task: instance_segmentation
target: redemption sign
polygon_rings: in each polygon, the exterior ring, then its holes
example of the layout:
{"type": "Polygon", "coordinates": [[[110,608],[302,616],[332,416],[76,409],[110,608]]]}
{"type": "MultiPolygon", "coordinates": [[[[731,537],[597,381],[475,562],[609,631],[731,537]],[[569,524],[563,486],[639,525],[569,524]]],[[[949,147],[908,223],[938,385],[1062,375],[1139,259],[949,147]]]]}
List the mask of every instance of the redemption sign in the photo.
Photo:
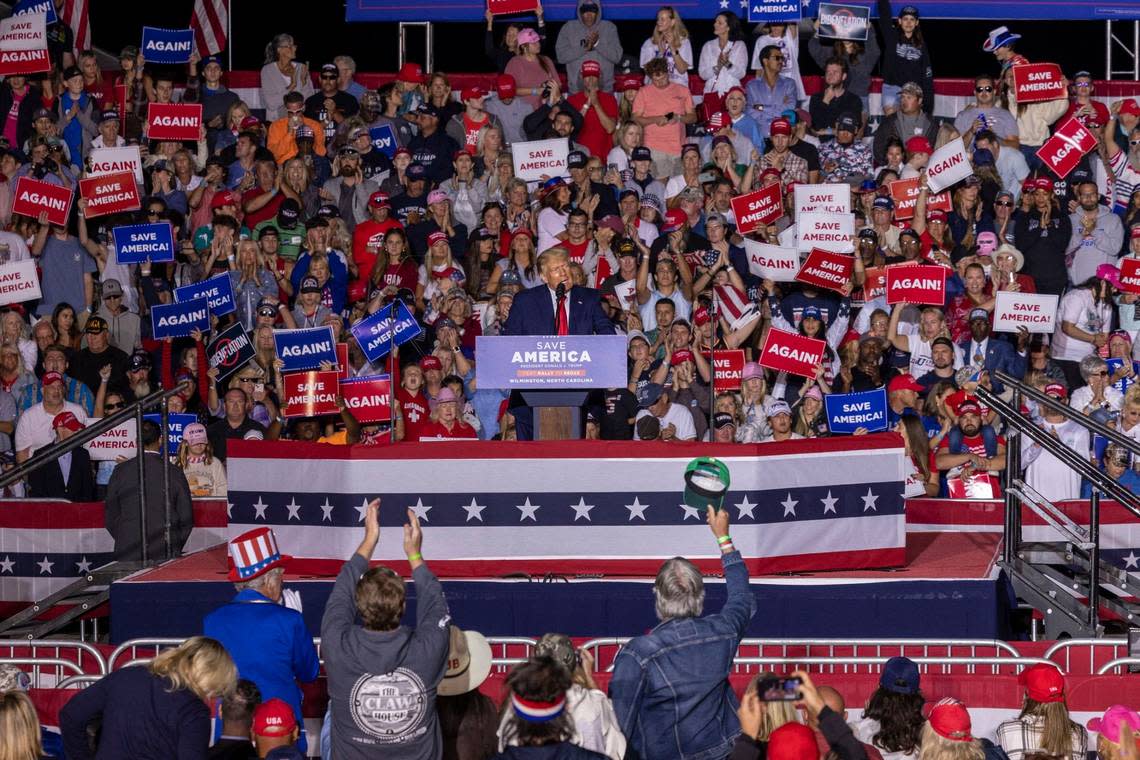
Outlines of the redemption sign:
{"type": "Polygon", "coordinates": [[[1037,150],[1036,154],[1058,177],[1063,179],[1079,164],[1082,157],[1096,148],[1098,141],[1095,135],[1075,117],[1070,117],[1056,129],[1055,133],[1037,150]]]}
{"type": "Polygon", "coordinates": [[[249,336],[240,322],[235,322],[219,333],[211,340],[206,349],[209,368],[217,368],[219,372],[218,380],[223,380],[232,374],[254,357],[256,353],[249,336]]]}
{"type": "Polygon", "coordinates": [[[718,350],[713,352],[713,362],[716,392],[739,390],[741,386],[745,359],[743,348],[733,350],[718,350]]]}
{"type": "Polygon", "coordinates": [[[1052,63],[1027,63],[1012,67],[1017,104],[1051,101],[1068,97],[1067,87],[1060,66],[1052,63]]]}
{"type": "Polygon", "coordinates": [[[830,3],[819,3],[818,34],[820,38],[845,40],[866,41],[869,33],[870,20],[870,8],[865,6],[830,3]]]}
{"type": "Polygon", "coordinates": [[[366,376],[340,381],[340,392],[347,406],[359,423],[365,424],[387,422],[391,419],[391,382],[390,375],[366,376]]]}
{"type": "Polygon", "coordinates": [[[927,169],[927,182],[930,192],[938,193],[971,175],[973,170],[962,139],[958,138],[949,142],[935,151],[930,157],[927,169]]]}
{"type": "Polygon", "coordinates": [[[545,177],[549,178],[566,175],[568,170],[567,161],[569,145],[565,138],[514,143],[510,152],[513,158],[515,176],[527,182],[539,182],[545,177]]]}
{"type": "Polygon", "coordinates": [[[49,224],[63,227],[67,225],[73,195],[70,189],[46,182],[26,177],[17,178],[11,212],[37,219],[41,213],[46,212],[49,224]]]}
{"type": "Polygon", "coordinates": [[[888,305],[900,303],[941,306],[945,303],[945,292],[948,269],[939,265],[895,265],[886,268],[886,296],[888,305]]]}
{"type": "Polygon", "coordinates": [[[132,172],[126,171],[117,173],[79,180],[80,195],[85,202],[83,206],[84,217],[89,219],[110,214],[138,210],[141,206],[138,188],[132,172]]]}
{"type": "Polygon", "coordinates": [[[619,335],[592,335],[588,336],[480,336],[476,338],[476,352],[480,359],[476,366],[476,387],[487,389],[566,388],[607,388],[620,387],[626,384],[626,338],[619,335]]]}
{"type": "Polygon", "coordinates": [[[854,220],[852,214],[835,214],[819,212],[800,213],[798,220],[798,250],[805,252],[818,248],[840,253],[851,253],[853,249],[854,220]]]}
{"type": "Polygon", "coordinates": [[[781,330],[770,328],[765,339],[758,364],[775,370],[806,377],[815,377],[816,368],[822,360],[827,345],[825,341],[781,330]]]}
{"type": "Polygon", "coordinates": [[[1053,333],[1056,328],[1056,315],[1059,299],[1057,295],[1027,293],[1007,291],[997,291],[993,318],[993,331],[1017,333],[1022,327],[1031,333],[1053,333]]]}
{"type": "Polygon", "coordinates": [[[868,432],[887,430],[887,400],[885,387],[870,391],[846,394],[829,394],[824,397],[829,429],[832,434],[851,434],[862,427],[868,432]]]}
{"type": "Polygon", "coordinates": [[[822,212],[836,214],[851,214],[851,187],[845,183],[835,184],[797,184],[794,190],[794,200],[797,210],[797,214],[822,212]]]}
{"type": "Polygon", "coordinates": [[[202,104],[149,103],[147,110],[147,138],[151,140],[184,141],[196,141],[200,138],[202,123],[202,104]]]}
{"type": "Polygon", "coordinates": [[[759,242],[747,238],[743,240],[750,273],[762,279],[767,279],[777,282],[790,282],[795,281],[800,262],[799,252],[794,248],[787,248],[759,242]]]}
{"type": "Polygon", "coordinates": [[[338,413],[337,398],[339,391],[339,373],[333,369],[328,371],[312,371],[286,374],[283,379],[285,394],[285,401],[282,412],[285,417],[310,417],[338,413]]]}
{"type": "Polygon", "coordinates": [[[849,283],[853,267],[853,257],[846,254],[839,254],[817,248],[812,250],[797,274],[794,280],[813,286],[842,292],[849,283]]]}
{"type": "Polygon", "coordinates": [[[770,224],[780,218],[783,214],[780,184],[776,183],[747,194],[733,197],[730,202],[733,213],[737,221],[737,229],[742,235],[755,231],[759,227],[770,224]]]}
{"type": "Polygon", "coordinates": [[[112,229],[113,242],[117,263],[122,264],[140,264],[148,261],[157,263],[174,261],[174,243],[172,226],[168,221],[159,223],[120,226],[112,229]]]}
{"type": "Polygon", "coordinates": [[[35,300],[40,298],[42,294],[37,273],[35,260],[30,259],[11,263],[0,266],[0,305],[4,305],[35,300]]]}
{"type": "MultiPolygon", "coordinates": [[[[894,217],[895,221],[903,221],[912,219],[915,215],[917,201],[921,193],[920,178],[915,177],[907,179],[893,181],[888,184],[889,193],[895,204],[894,217]]],[[[943,192],[927,196],[926,211],[935,210],[951,211],[952,203],[949,192],[943,192]]]]}

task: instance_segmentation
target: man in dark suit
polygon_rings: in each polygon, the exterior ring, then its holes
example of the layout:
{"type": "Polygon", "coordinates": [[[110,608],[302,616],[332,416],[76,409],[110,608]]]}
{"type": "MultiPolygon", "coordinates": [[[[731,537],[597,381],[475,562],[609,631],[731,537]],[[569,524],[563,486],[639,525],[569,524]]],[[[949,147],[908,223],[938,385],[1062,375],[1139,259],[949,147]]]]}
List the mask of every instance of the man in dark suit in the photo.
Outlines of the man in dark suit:
{"type": "Polygon", "coordinates": [[[1030,335],[1023,327],[1018,335],[1016,347],[1008,342],[992,338],[989,312],[982,308],[973,308],[969,315],[969,324],[971,339],[960,344],[966,364],[985,370],[990,376],[994,393],[1001,393],[1004,387],[994,376],[995,370],[1001,370],[1014,377],[1020,378],[1024,376],[1027,368],[1026,349],[1030,335]]]}
{"type": "MultiPolygon", "coordinates": [[[[88,452],[82,448],[77,448],[32,472],[28,477],[28,496],[35,498],[59,498],[77,502],[87,502],[96,500],[96,486],[88,452]]],[[[65,440],[85,427],[71,411],[64,411],[54,417],[52,424],[57,442],[65,440]]],[[[45,451],[46,447],[35,452],[45,451]]]]}
{"type": "MultiPolygon", "coordinates": [[[[602,309],[600,292],[595,289],[572,285],[568,253],[564,248],[555,247],[543,252],[539,259],[539,271],[544,284],[522,291],[516,295],[501,335],[525,336],[530,335],[612,335],[616,332],[613,324],[602,309]]],[[[533,413],[516,390],[511,396],[509,405],[516,422],[518,440],[533,440],[533,413]]]]}
{"type": "MultiPolygon", "coordinates": [[[[179,556],[192,528],[193,518],[189,485],[182,470],[167,461],[161,452],[163,435],[157,423],[147,420],[142,423],[142,439],[144,450],[140,455],[144,457],[144,483],[146,498],[147,544],[149,561],[165,559],[164,527],[165,517],[162,489],[164,463],[169,471],[169,485],[171,548],[175,556],[179,556]]],[[[114,560],[137,561],[142,560],[137,456],[118,464],[110,477],[105,503],[105,524],[115,541],[114,560]]]]}

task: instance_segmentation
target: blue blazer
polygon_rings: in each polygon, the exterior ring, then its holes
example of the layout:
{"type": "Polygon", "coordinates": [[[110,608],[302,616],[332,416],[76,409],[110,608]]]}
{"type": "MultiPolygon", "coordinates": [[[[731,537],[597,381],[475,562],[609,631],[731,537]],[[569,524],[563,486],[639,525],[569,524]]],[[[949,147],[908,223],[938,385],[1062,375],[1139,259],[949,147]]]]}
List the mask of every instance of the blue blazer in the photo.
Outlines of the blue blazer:
{"type": "MultiPolygon", "coordinates": [[[[502,335],[524,336],[529,335],[556,335],[554,307],[549,288],[544,284],[520,292],[516,295],[503,330],[502,335]]],[[[599,290],[574,285],[567,295],[569,299],[569,333],[573,335],[615,334],[615,328],[601,307],[599,290]]]]}
{"type": "MultiPolygon", "coordinates": [[[[990,334],[987,344],[983,367],[990,374],[993,390],[997,393],[1002,393],[1003,386],[993,375],[994,370],[1000,370],[1014,377],[1019,378],[1023,377],[1027,369],[1027,358],[1018,354],[1015,346],[990,334]]],[[[972,356],[968,355],[973,338],[960,343],[964,358],[967,363],[972,362],[972,356]]]]}

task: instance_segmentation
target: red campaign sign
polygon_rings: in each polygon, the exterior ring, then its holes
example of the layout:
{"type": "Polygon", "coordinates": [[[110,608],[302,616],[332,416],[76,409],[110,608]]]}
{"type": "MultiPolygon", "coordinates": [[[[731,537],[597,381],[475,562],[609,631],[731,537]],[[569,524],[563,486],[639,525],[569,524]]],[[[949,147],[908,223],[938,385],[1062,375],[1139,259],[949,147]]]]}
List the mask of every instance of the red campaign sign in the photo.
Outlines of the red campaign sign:
{"type": "Polygon", "coordinates": [[[715,385],[717,392],[740,389],[745,361],[744,350],[739,348],[734,350],[719,350],[713,352],[715,385]]]}
{"type": "Polygon", "coordinates": [[[886,291],[885,268],[881,267],[865,268],[865,277],[863,287],[863,296],[865,300],[870,300],[885,295],[886,291]]]}
{"type": "Polygon", "coordinates": [[[348,347],[347,343],[338,343],[334,346],[337,359],[338,375],[341,380],[345,380],[349,379],[350,368],[348,362],[348,347]]]}
{"type": "Polygon", "coordinates": [[[770,224],[783,215],[783,209],[780,184],[776,183],[747,194],[734,197],[730,201],[732,210],[737,222],[737,231],[743,234],[752,232],[761,226],[770,224]]]}
{"type": "Polygon", "coordinates": [[[537,8],[537,0],[488,0],[488,9],[494,15],[523,13],[533,11],[537,8]]]}
{"type": "Polygon", "coordinates": [[[340,383],[340,392],[346,404],[358,422],[364,424],[389,421],[391,417],[391,383],[389,375],[352,379],[340,383]]]}
{"type": "Polygon", "coordinates": [[[1119,259],[1120,269],[1120,290],[1127,293],[1140,294],[1140,259],[1127,257],[1119,259]]]}
{"type": "MultiPolygon", "coordinates": [[[[920,178],[914,178],[892,181],[888,185],[890,195],[895,204],[894,217],[896,221],[911,220],[914,216],[918,198],[920,194],[920,178]]],[[[927,210],[942,210],[948,212],[952,210],[952,204],[950,194],[947,190],[927,197],[927,210]]]]}
{"type": "Polygon", "coordinates": [[[339,413],[336,400],[339,390],[338,384],[339,374],[336,370],[322,371],[314,371],[291,373],[284,375],[285,399],[283,414],[287,417],[306,417],[339,413]]]}
{"type": "Polygon", "coordinates": [[[1067,97],[1068,93],[1060,66],[1052,63],[1031,63],[1013,66],[1013,72],[1017,104],[1024,104],[1056,100],[1067,97]]]}
{"type": "Polygon", "coordinates": [[[46,49],[0,51],[0,75],[7,76],[45,72],[51,70],[50,52],[46,49]]]}
{"type": "Polygon", "coordinates": [[[147,110],[147,138],[153,140],[188,141],[197,141],[200,137],[202,122],[202,108],[200,104],[149,103],[147,110]]]}
{"type": "Polygon", "coordinates": [[[48,223],[59,226],[66,226],[70,210],[73,195],[71,190],[57,185],[27,177],[19,177],[16,183],[11,212],[37,219],[42,212],[46,212],[48,223]]]}
{"type": "Polygon", "coordinates": [[[80,195],[85,200],[84,217],[88,219],[109,214],[137,210],[141,207],[138,189],[133,172],[127,171],[90,178],[80,179],[79,184],[80,195]]]}
{"type": "Polygon", "coordinates": [[[1049,169],[1060,178],[1065,178],[1078,164],[1082,156],[1094,150],[1098,143],[1094,134],[1075,117],[1070,117],[1056,129],[1055,133],[1037,150],[1036,154],[1049,169]]]}
{"type": "Polygon", "coordinates": [[[849,282],[853,267],[853,256],[846,254],[836,253],[817,248],[813,248],[794,279],[809,285],[842,292],[849,282]]]}
{"type": "Polygon", "coordinates": [[[817,365],[822,361],[826,346],[826,341],[772,328],[768,332],[764,342],[758,364],[775,370],[806,377],[814,377],[817,365]]]}
{"type": "Polygon", "coordinates": [[[887,304],[906,303],[917,305],[929,305],[942,306],[945,301],[945,292],[948,269],[939,265],[894,265],[886,268],[887,304]]]}

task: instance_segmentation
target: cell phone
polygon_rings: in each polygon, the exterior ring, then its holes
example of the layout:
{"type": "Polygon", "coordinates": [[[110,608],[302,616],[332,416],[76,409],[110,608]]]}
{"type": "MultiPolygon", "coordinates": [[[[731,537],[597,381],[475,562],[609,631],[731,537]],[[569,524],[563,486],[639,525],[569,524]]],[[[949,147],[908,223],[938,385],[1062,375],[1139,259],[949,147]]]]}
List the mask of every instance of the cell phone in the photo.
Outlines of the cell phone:
{"type": "Polygon", "coordinates": [[[802,697],[801,689],[802,685],[802,679],[798,677],[773,677],[760,680],[757,684],[757,692],[759,699],[766,702],[799,701],[802,697]]]}
{"type": "Polygon", "coordinates": [[[671,121],[675,118],[675,113],[673,112],[668,112],[668,113],[664,115],[667,120],[671,121]]]}
{"type": "Polygon", "coordinates": [[[254,383],[253,388],[255,393],[263,393],[265,389],[265,383],[254,383]]]}
{"type": "Polygon", "coordinates": [[[614,172],[618,171],[618,165],[615,163],[609,163],[607,166],[607,171],[614,171],[614,172]]]}

